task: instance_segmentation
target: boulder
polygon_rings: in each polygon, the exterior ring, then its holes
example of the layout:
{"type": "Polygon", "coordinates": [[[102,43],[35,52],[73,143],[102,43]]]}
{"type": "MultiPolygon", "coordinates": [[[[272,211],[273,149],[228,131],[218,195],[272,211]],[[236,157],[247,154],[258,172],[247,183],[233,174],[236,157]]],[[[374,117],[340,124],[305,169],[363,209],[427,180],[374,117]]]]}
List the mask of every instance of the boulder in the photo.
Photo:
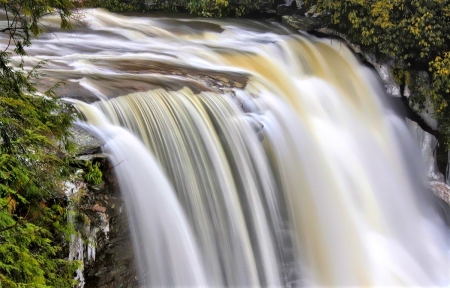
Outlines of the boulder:
{"type": "Polygon", "coordinates": [[[294,28],[298,30],[305,31],[310,31],[323,27],[324,25],[320,19],[311,17],[307,17],[298,15],[284,15],[286,16],[282,16],[282,22],[293,27],[294,28]]]}
{"type": "Polygon", "coordinates": [[[97,154],[101,152],[101,147],[104,143],[89,132],[82,128],[76,125],[75,125],[70,129],[73,136],[71,140],[75,143],[75,155],[84,155],[97,154]]]}
{"type": "Polygon", "coordinates": [[[428,180],[433,181],[439,181],[444,183],[444,176],[439,171],[437,166],[437,162],[435,156],[435,151],[438,144],[438,140],[434,136],[427,132],[422,129],[417,123],[410,120],[406,118],[406,123],[413,136],[416,140],[421,152],[422,161],[425,165],[428,180]]]}
{"type": "Polygon", "coordinates": [[[437,196],[449,205],[450,205],[450,186],[443,182],[439,181],[429,181],[429,185],[431,188],[434,194],[437,196]]]}

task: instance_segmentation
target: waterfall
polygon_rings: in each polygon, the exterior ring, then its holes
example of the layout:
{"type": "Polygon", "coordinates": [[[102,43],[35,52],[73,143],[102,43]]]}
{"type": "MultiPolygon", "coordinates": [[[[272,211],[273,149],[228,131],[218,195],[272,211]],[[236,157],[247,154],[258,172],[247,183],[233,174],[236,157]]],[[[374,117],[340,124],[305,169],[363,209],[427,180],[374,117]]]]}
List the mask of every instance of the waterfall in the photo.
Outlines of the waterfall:
{"type": "Polygon", "coordinates": [[[138,251],[137,255],[140,272],[141,282],[147,286],[206,286],[205,278],[194,237],[172,187],[156,161],[141,142],[134,136],[122,128],[110,124],[100,111],[83,103],[77,103],[79,108],[95,127],[86,127],[106,141],[104,149],[110,156],[111,163],[115,169],[120,188],[125,195],[127,210],[130,215],[134,244],[138,251]]]}
{"type": "Polygon", "coordinates": [[[339,42],[292,34],[280,24],[238,20],[209,20],[192,18],[130,17],[116,15],[100,10],[87,10],[87,24],[74,39],[65,31],[56,31],[57,40],[48,34],[31,47],[27,66],[47,57],[53,60],[46,70],[48,85],[57,80],[69,81],[64,96],[83,100],[76,103],[88,122],[87,127],[105,140],[104,150],[109,154],[130,214],[134,242],[140,268],[140,281],[147,286],[398,286],[402,285],[431,286],[450,285],[448,233],[431,206],[422,179],[425,175],[408,131],[403,119],[396,115],[384,99],[384,95],[373,75],[364,68],[344,45],[339,42]]]}

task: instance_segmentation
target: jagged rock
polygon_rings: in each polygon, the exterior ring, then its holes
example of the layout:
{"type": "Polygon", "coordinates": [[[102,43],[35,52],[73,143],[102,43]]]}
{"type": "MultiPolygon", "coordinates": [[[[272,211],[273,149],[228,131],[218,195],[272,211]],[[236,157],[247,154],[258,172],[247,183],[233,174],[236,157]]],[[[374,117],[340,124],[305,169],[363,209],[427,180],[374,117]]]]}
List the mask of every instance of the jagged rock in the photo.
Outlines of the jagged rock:
{"type": "Polygon", "coordinates": [[[385,87],[387,94],[393,97],[401,97],[400,85],[396,82],[393,74],[390,68],[393,63],[393,59],[385,61],[377,61],[376,57],[372,54],[360,52],[364,55],[365,60],[371,64],[377,72],[385,87]]]}
{"type": "MultiPolygon", "coordinates": [[[[359,45],[357,45],[351,42],[349,38],[344,34],[337,31],[333,29],[323,27],[321,28],[316,29],[317,32],[330,36],[339,38],[343,40],[348,46],[350,48],[356,53],[364,56],[364,55],[359,45]]],[[[330,39],[330,40],[331,41],[333,38],[330,39]]]]}
{"type": "Polygon", "coordinates": [[[444,177],[439,171],[437,166],[437,162],[435,156],[435,151],[438,141],[434,136],[427,132],[423,130],[417,123],[410,120],[406,118],[406,122],[408,127],[412,133],[413,137],[417,140],[421,153],[422,159],[425,165],[427,174],[427,178],[432,181],[439,181],[444,182],[444,177]]]}
{"type": "Polygon", "coordinates": [[[450,205],[450,186],[440,181],[430,181],[429,184],[434,194],[450,205]]]}
{"type": "Polygon", "coordinates": [[[103,153],[97,153],[95,154],[81,155],[75,158],[76,160],[87,161],[99,160],[103,160],[108,158],[108,155],[103,153]]]}
{"type": "Polygon", "coordinates": [[[282,16],[282,22],[286,23],[286,24],[291,26],[298,30],[306,31],[310,31],[323,27],[323,24],[321,20],[317,18],[306,17],[297,15],[284,15],[286,16],[282,16]]]}
{"type": "Polygon", "coordinates": [[[89,215],[91,223],[91,227],[89,237],[90,246],[86,247],[85,253],[87,254],[84,270],[85,285],[84,288],[98,288],[121,287],[127,288],[138,287],[137,276],[131,237],[128,225],[128,219],[123,200],[118,188],[117,183],[108,161],[106,159],[101,167],[105,179],[105,185],[101,190],[91,191],[84,199],[89,203],[84,203],[86,207],[91,207],[91,212],[89,215]],[[89,257],[89,247],[91,250],[95,248],[95,253],[90,252],[94,257],[89,257]]]}
{"type": "Polygon", "coordinates": [[[294,5],[288,5],[284,4],[282,5],[278,5],[277,8],[276,14],[280,16],[292,15],[296,14],[298,15],[300,14],[300,10],[294,5]]]}
{"type": "Polygon", "coordinates": [[[91,209],[92,209],[92,211],[98,212],[105,213],[107,208],[105,207],[100,206],[99,204],[95,204],[91,209]]]}
{"type": "Polygon", "coordinates": [[[95,275],[96,276],[100,276],[106,273],[107,272],[107,268],[105,267],[103,267],[100,269],[99,270],[95,275]]]}
{"type": "Polygon", "coordinates": [[[84,155],[100,153],[101,151],[100,147],[105,143],[98,139],[93,135],[84,129],[75,125],[70,129],[73,136],[71,140],[75,143],[76,149],[76,155],[84,155]]]}
{"type": "MultiPolygon", "coordinates": [[[[438,143],[437,139],[432,135],[422,130],[420,126],[416,123],[406,118],[406,122],[408,127],[412,133],[413,137],[416,139],[418,144],[421,151],[422,161],[426,166],[427,171],[427,180],[428,185],[433,193],[439,198],[449,205],[450,205],[450,186],[444,182],[444,177],[438,170],[434,152],[438,143]]],[[[450,221],[449,207],[442,207],[443,211],[445,211],[445,218],[450,221]]]]}
{"type": "MultiPolygon", "coordinates": [[[[429,99],[426,99],[424,103],[423,104],[424,106],[422,110],[419,106],[420,105],[413,105],[410,101],[410,105],[414,112],[418,114],[425,122],[429,127],[435,130],[437,130],[438,126],[438,121],[434,118],[433,113],[434,115],[434,110],[431,104],[429,99]]],[[[426,83],[425,86],[429,86],[429,77],[426,71],[422,71],[419,73],[420,77],[420,82],[422,83],[426,83]]],[[[412,95],[408,87],[405,87],[405,89],[404,96],[408,98],[412,95]]]]}

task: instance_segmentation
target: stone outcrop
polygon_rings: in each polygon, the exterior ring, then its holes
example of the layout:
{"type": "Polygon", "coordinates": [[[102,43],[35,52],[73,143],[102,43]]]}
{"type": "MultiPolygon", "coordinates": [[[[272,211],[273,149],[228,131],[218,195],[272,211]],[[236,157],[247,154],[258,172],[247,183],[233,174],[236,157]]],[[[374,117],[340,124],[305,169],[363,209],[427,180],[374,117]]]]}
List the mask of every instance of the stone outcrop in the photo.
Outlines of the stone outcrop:
{"type": "Polygon", "coordinates": [[[81,168],[70,182],[65,183],[67,196],[71,199],[69,207],[71,211],[69,218],[73,223],[78,234],[72,235],[69,259],[83,262],[83,267],[77,271],[76,279],[81,283],[77,287],[96,288],[122,287],[127,288],[138,287],[137,275],[132,242],[128,225],[128,218],[118,186],[107,156],[101,152],[101,146],[103,142],[97,139],[92,135],[79,127],[73,127],[74,138],[78,154],[75,160],[84,161],[89,161],[93,163],[99,163],[103,174],[103,182],[98,185],[91,185],[84,182],[81,168]]]}
{"type": "Polygon", "coordinates": [[[434,194],[440,198],[449,205],[450,205],[450,186],[440,181],[429,181],[429,184],[434,194]]]}
{"type": "Polygon", "coordinates": [[[298,30],[305,31],[311,31],[322,27],[323,25],[321,21],[317,18],[308,17],[297,15],[293,14],[295,15],[286,15],[282,16],[282,22],[287,24],[298,30]]]}
{"type": "Polygon", "coordinates": [[[86,255],[85,260],[84,276],[85,280],[85,288],[114,287],[121,287],[125,288],[138,287],[136,267],[134,261],[132,242],[128,225],[128,219],[124,204],[113,173],[108,161],[104,159],[101,166],[104,174],[104,184],[96,190],[92,189],[84,197],[82,201],[83,212],[88,216],[90,224],[89,233],[85,235],[88,241],[85,250],[86,255]]]}
{"type": "Polygon", "coordinates": [[[436,148],[437,150],[438,140],[434,136],[427,132],[423,130],[417,123],[410,120],[406,118],[406,122],[408,127],[416,141],[420,149],[422,160],[426,168],[426,174],[427,178],[431,181],[437,181],[444,182],[444,175],[438,170],[437,163],[435,156],[436,148]]]}
{"type": "Polygon", "coordinates": [[[101,147],[104,143],[93,135],[77,125],[73,125],[70,131],[73,135],[71,139],[75,145],[75,153],[78,155],[85,155],[87,156],[98,153],[101,153],[101,147]]]}
{"type": "Polygon", "coordinates": [[[435,152],[438,144],[438,140],[434,136],[427,132],[421,129],[421,127],[416,123],[406,118],[407,125],[413,137],[416,141],[420,149],[421,154],[423,163],[426,169],[427,183],[433,193],[434,194],[441,199],[450,206],[450,186],[444,182],[445,178],[443,174],[438,170],[437,163],[435,156],[435,152]]]}

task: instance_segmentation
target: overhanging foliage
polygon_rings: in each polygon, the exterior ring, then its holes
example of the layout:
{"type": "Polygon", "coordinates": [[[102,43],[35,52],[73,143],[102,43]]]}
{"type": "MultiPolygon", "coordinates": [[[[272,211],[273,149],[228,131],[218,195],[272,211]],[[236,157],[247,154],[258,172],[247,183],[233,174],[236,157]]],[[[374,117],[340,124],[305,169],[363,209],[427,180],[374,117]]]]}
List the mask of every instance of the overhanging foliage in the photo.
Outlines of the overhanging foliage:
{"type": "Polygon", "coordinates": [[[152,1],[138,0],[132,0],[128,1],[120,0],[85,0],[84,3],[85,7],[98,7],[105,8],[113,12],[137,11],[142,12],[155,9],[170,12],[176,12],[185,11],[205,17],[223,17],[228,16],[239,17],[254,12],[260,12],[263,6],[272,4],[274,0],[190,0],[156,0],[152,1]]]}
{"type": "Polygon", "coordinates": [[[11,55],[26,57],[25,48],[31,44],[31,39],[43,31],[38,21],[46,14],[60,13],[62,29],[71,26],[69,21],[71,1],[63,0],[2,0],[0,4],[3,8],[4,26],[0,27],[0,31],[8,36],[9,42],[0,52],[0,287],[74,287],[73,273],[79,263],[67,261],[67,255],[62,253],[62,245],[67,244],[67,236],[74,231],[66,221],[67,217],[64,207],[66,200],[62,184],[70,169],[65,151],[70,150],[70,145],[68,129],[72,121],[71,113],[61,113],[65,107],[57,99],[51,89],[44,94],[38,93],[33,82],[39,75],[34,71],[28,72],[24,70],[21,62],[19,67],[13,68],[10,63],[11,55]]]}

